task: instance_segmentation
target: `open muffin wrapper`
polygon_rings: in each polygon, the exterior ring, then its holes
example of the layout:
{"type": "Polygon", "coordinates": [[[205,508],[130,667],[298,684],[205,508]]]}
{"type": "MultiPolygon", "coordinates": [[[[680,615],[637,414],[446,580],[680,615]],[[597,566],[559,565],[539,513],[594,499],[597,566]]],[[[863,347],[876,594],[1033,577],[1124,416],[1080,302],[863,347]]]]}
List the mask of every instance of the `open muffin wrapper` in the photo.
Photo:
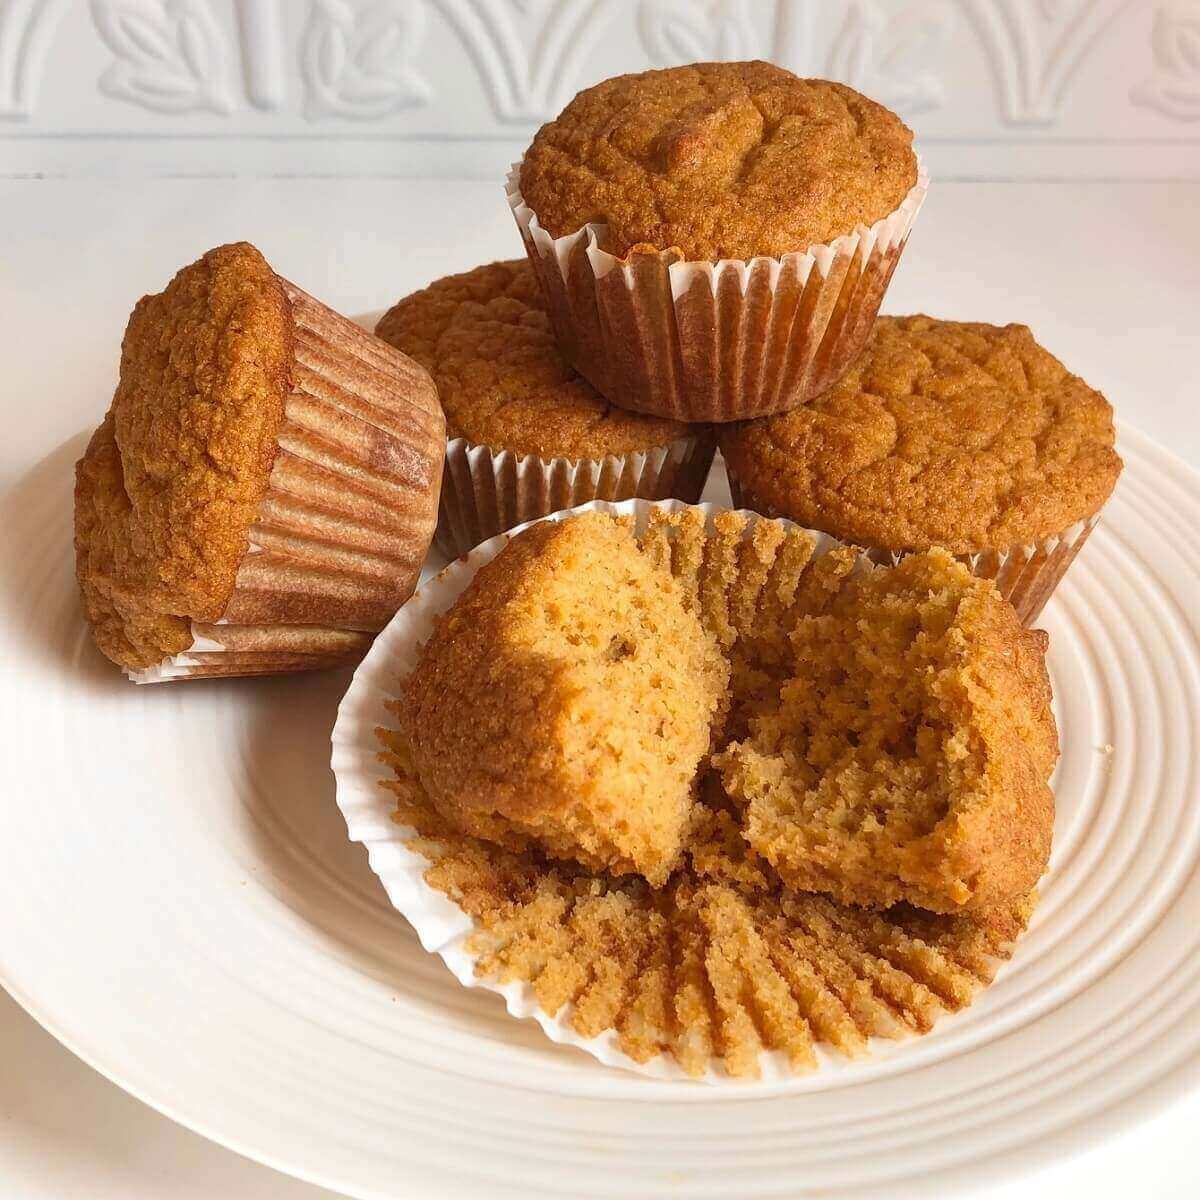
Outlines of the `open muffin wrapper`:
{"type": "Polygon", "coordinates": [[[715,440],[710,430],[701,430],[651,450],[593,459],[544,458],[473,444],[464,438],[454,438],[447,443],[436,543],[450,557],[460,556],[488,538],[541,517],[594,500],[617,502],[635,498],[654,500],[676,498],[692,504],[700,498],[715,454],[715,440]]]}
{"type": "Polygon", "coordinates": [[[729,422],[796,408],[826,389],[843,374],[864,343],[928,189],[928,174],[918,161],[918,180],[895,210],[877,222],[801,252],[746,260],[684,261],[678,249],[634,250],[621,259],[602,249],[607,227],[593,222],[557,239],[544,229],[520,192],[520,162],[512,166],[506,185],[507,198],[544,295],[558,344],[567,360],[614,405],[689,422],[729,422]]]}
{"type": "MultiPolygon", "coordinates": [[[[1053,592],[1100,519],[1099,512],[1049,537],[999,550],[992,549],[956,555],[975,575],[992,580],[1003,597],[1013,605],[1022,624],[1029,627],[1036,621],[1053,592]]],[[[768,506],[764,505],[729,472],[729,486],[734,505],[768,515],[778,515],[768,506]]],[[[912,551],[894,551],[871,547],[862,547],[872,561],[885,565],[895,564],[912,551]]]]}
{"type": "MultiPolygon", "coordinates": [[[[410,922],[426,951],[439,955],[461,985],[499,993],[513,1017],[534,1019],[553,1042],[578,1047],[606,1064],[660,1079],[695,1081],[665,1054],[640,1064],[622,1052],[612,1029],[594,1038],[584,1038],[571,1026],[569,1005],[552,1017],[537,1004],[532,987],[526,982],[501,983],[475,974],[476,958],[465,946],[479,925],[445,895],[429,886],[424,877],[431,862],[404,844],[414,832],[392,820],[394,797],[380,785],[392,774],[380,760],[379,728],[395,728],[395,719],[385,706],[415,665],[437,617],[455,602],[481,567],[494,559],[519,528],[489,539],[424,583],[384,630],[358,668],[340,706],[332,737],[332,766],[336,781],[336,797],[351,839],[366,845],[371,867],[381,881],[393,906],[410,922]]],[[[654,503],[635,498],[617,504],[597,501],[541,518],[554,521],[592,511],[633,518],[638,533],[645,529],[653,507],[674,511],[687,507],[676,499],[654,503]]],[[[785,1055],[770,1051],[760,1056],[761,1080],[794,1078],[785,1055]]],[[[700,1081],[719,1086],[739,1086],[738,1080],[710,1068],[700,1081]]],[[[842,544],[817,532],[814,555],[822,555],[842,544]]],[[[709,521],[725,505],[699,504],[709,521]]],[[[746,513],[753,523],[759,514],[746,513]]],[[[837,1069],[831,1056],[828,1067],[837,1069]]]]}
{"type": "Polygon", "coordinates": [[[192,646],[149,669],[125,672],[136,683],[302,671],[357,661],[413,590],[433,533],[444,435],[440,413],[396,401],[414,388],[429,387],[420,368],[399,353],[284,280],[295,324],[295,386],[286,400],[272,471],[228,602],[218,622],[192,622],[192,646]]]}

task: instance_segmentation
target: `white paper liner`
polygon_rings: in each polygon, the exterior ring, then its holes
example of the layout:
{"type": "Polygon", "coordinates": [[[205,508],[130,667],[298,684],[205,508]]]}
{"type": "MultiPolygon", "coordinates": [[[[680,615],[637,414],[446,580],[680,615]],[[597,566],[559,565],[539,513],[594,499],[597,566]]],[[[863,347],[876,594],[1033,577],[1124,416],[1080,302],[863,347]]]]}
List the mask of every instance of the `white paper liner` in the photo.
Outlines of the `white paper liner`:
{"type": "Polygon", "coordinates": [[[520,191],[520,162],[513,164],[506,181],[506,196],[545,297],[557,341],[566,359],[615,405],[686,421],[728,422],[795,408],[836,381],[862,347],[928,190],[929,175],[918,157],[917,181],[893,213],[822,245],[774,258],[761,255],[750,260],[682,261],[670,250],[619,258],[601,248],[607,227],[595,222],[555,239],[541,224],[520,191]]]}
{"type": "Polygon", "coordinates": [[[370,644],[371,635],[359,631],[327,626],[249,625],[220,621],[212,625],[193,622],[190,628],[192,643],[184,650],[151,667],[138,670],[122,669],[127,678],[140,686],[193,679],[289,673],[349,664],[361,658],[370,644]]]}
{"type": "MultiPolygon", "coordinates": [[[[453,604],[481,568],[498,554],[523,526],[490,539],[422,585],[381,633],[358,668],[341,703],[332,736],[332,767],[336,782],[336,798],[351,840],[366,845],[371,867],[381,881],[393,906],[407,918],[425,950],[440,956],[460,984],[501,994],[512,1017],[534,1019],[553,1042],[580,1048],[603,1063],[655,1078],[707,1083],[718,1086],[744,1086],[745,1082],[712,1068],[698,1080],[687,1074],[665,1053],[642,1064],[621,1051],[615,1031],[610,1030],[592,1039],[581,1037],[569,1024],[570,1005],[551,1016],[538,1005],[531,986],[523,981],[503,984],[475,975],[475,957],[467,952],[463,943],[479,926],[464,911],[425,882],[424,875],[432,863],[403,844],[414,832],[393,822],[394,798],[380,785],[393,774],[378,761],[382,746],[375,732],[378,727],[393,728],[396,720],[384,704],[395,697],[399,682],[411,672],[438,616],[453,604]]],[[[595,501],[539,519],[556,521],[590,511],[635,518],[638,533],[645,529],[653,508],[675,511],[688,506],[674,499],[655,503],[636,499],[617,503],[595,501]]],[[[760,1082],[797,1078],[782,1051],[760,1053],[760,1082]]],[[[819,1070],[835,1069],[847,1061],[817,1044],[819,1070]]],[[[826,534],[810,530],[816,542],[815,558],[842,544],[826,534]]],[[[704,503],[698,506],[709,519],[726,506],[704,503]]],[[[752,524],[761,514],[746,512],[752,524]]]]}
{"type": "Polygon", "coordinates": [[[135,671],[126,668],[122,669],[127,678],[136,684],[149,684],[165,682],[176,679],[191,676],[202,661],[192,656],[197,652],[222,652],[226,647],[213,639],[197,635],[193,628],[193,642],[187,649],[151,667],[135,671]]]}
{"type": "MultiPolygon", "coordinates": [[[[999,550],[986,550],[955,555],[977,576],[992,580],[1002,596],[1012,604],[1022,624],[1029,628],[1036,620],[1077,554],[1101,518],[1098,513],[1076,522],[1063,531],[1045,538],[999,550]]],[[[733,505],[772,516],[777,515],[770,506],[761,504],[749,489],[741,485],[731,471],[726,468],[733,505]]],[[[894,551],[864,546],[864,551],[872,561],[884,565],[894,565],[912,551],[894,551]]]]}
{"type": "Polygon", "coordinates": [[[495,535],[538,518],[594,500],[617,502],[635,498],[654,500],[676,498],[692,504],[698,500],[706,482],[715,452],[715,440],[709,431],[697,431],[663,446],[646,451],[593,459],[544,458],[536,455],[521,456],[458,438],[448,441],[443,475],[436,543],[450,557],[457,557],[495,535]]]}

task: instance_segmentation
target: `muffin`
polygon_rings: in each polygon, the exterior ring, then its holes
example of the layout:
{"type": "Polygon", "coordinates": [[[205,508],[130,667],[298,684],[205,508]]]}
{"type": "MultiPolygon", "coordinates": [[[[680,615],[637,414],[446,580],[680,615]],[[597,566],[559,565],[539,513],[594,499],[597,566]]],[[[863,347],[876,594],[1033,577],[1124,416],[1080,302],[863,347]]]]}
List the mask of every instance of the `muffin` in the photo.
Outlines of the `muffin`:
{"type": "MultiPolygon", "coordinates": [[[[534,839],[523,846],[480,826],[466,833],[453,808],[435,804],[416,763],[404,687],[389,705],[397,726],[376,731],[383,744],[399,837],[426,865],[405,870],[464,912],[471,924],[461,945],[478,979],[504,993],[513,1011],[538,1018],[556,1040],[583,1043],[607,1062],[648,1063],[662,1055],[690,1075],[758,1076],[768,1051],[779,1056],[767,1070],[806,1071],[818,1067],[817,1046],[853,1057],[868,1054],[874,1037],[897,1038],[927,1032],[942,1013],[963,1008],[989,983],[1025,927],[1035,902],[1031,894],[985,911],[941,914],[899,903],[883,911],[794,890],[745,837],[746,804],[727,795],[718,773],[703,763],[679,858],[665,883],[653,886],[642,876],[550,853],[534,839]],[[519,999],[510,989],[518,982],[529,986],[519,999]]],[[[779,706],[777,679],[792,678],[793,629],[838,611],[844,594],[872,571],[861,553],[787,523],[743,513],[640,503],[633,507],[641,552],[653,571],[674,581],[677,595],[730,665],[729,716],[712,738],[719,750],[736,724],[779,706]]],[[[423,935],[446,928],[443,906],[413,893],[403,909],[423,935]]],[[[609,581],[585,585],[590,560],[579,559],[571,575],[594,604],[609,581]]],[[[983,589],[961,571],[953,586],[983,589]]],[[[938,568],[952,576],[960,569],[943,557],[938,568]]],[[[449,569],[470,573],[470,562],[449,569]]]]}
{"type": "Polygon", "coordinates": [[[603,515],[591,514],[564,521],[539,523],[518,535],[478,573],[467,590],[439,621],[402,693],[399,711],[417,775],[435,807],[462,831],[519,850],[533,843],[551,855],[619,873],[635,871],[656,885],[664,881],[679,857],[694,797],[697,768],[708,751],[710,731],[724,700],[728,670],[713,640],[685,607],[675,580],[646,561],[628,529],[603,515]]]}
{"type": "Polygon", "coordinates": [[[880,561],[894,561],[903,554],[942,545],[996,584],[1027,625],[1033,622],[1096,523],[1121,471],[1109,403],[1035,342],[1028,327],[955,322],[914,316],[880,318],[863,354],[835,386],[800,410],[721,429],[720,440],[735,505],[785,517],[867,548],[880,561]]]}
{"type": "Polygon", "coordinates": [[[137,682],[302,670],[355,660],[413,590],[434,529],[444,443],[444,422],[432,382],[421,367],[279,277],[255,247],[242,243],[216,248],[180,271],[162,293],[139,300],[125,331],[118,384],[110,409],[75,470],[75,565],[87,620],[98,648],[137,682]]]}
{"type": "Polygon", "coordinates": [[[841,591],[828,613],[799,620],[792,634],[794,676],[782,687],[776,708],[753,717],[749,738],[732,744],[718,760],[728,794],[744,807],[745,839],[794,890],[825,892],[846,903],[884,907],[903,901],[939,913],[981,912],[1009,905],[1031,891],[1044,871],[1050,850],[1054,807],[1048,780],[1057,759],[1058,745],[1044,656],[1048,638],[1042,631],[1026,631],[989,581],[978,579],[944,551],[931,551],[854,579],[841,591]]]}
{"type": "Polygon", "coordinates": [[[550,328],[549,320],[531,265],[521,260],[495,263],[440,280],[400,301],[378,322],[377,335],[421,363],[434,377],[447,421],[448,442],[437,541],[451,555],[461,554],[495,534],[552,512],[593,500],[676,497],[692,503],[699,498],[715,451],[711,429],[614,408],[563,359],[550,328]]]}
{"type": "Polygon", "coordinates": [[[567,359],[613,404],[680,420],[724,422],[782,411],[804,403],[836,380],[864,343],[928,184],[912,147],[912,133],[893,113],[842,84],[796,76],[766,62],[698,64],[616,77],[584,91],[539,132],[509,179],[508,198],[542,288],[556,335],[567,359]]]}

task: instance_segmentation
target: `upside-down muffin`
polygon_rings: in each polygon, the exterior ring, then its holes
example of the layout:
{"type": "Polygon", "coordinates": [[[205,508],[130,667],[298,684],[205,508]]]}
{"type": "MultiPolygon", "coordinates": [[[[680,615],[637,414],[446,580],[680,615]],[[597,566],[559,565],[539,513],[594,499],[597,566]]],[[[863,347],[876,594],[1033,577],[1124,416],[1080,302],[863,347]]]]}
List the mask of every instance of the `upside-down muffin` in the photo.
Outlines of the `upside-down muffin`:
{"type": "Polygon", "coordinates": [[[413,590],[434,529],[444,443],[444,422],[432,382],[420,366],[279,277],[255,247],[243,242],[216,248],[179,272],[163,292],[141,299],[130,318],[122,346],[119,382],[110,408],[75,470],[75,565],[87,619],[99,649],[138,682],[301,670],[355,660],[413,590]]]}

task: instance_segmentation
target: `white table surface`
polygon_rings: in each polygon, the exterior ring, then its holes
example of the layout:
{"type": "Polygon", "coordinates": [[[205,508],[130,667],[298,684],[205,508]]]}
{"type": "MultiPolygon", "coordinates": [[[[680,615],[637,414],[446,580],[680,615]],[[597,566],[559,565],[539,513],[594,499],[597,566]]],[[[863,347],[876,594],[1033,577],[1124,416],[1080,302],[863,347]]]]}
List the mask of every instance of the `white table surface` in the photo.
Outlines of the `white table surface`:
{"type": "MultiPolygon", "coordinates": [[[[521,251],[498,185],[394,180],[231,179],[93,180],[0,180],[0,491],[70,436],[100,420],[114,386],[121,333],[133,302],[213,244],[243,238],[256,242],[279,272],[348,314],[382,306],[436,276],[521,251]]],[[[935,183],[887,299],[888,310],[1031,325],[1039,339],[1111,399],[1120,415],[1200,468],[1200,184],[935,183]]],[[[212,1200],[315,1200],[335,1195],[254,1164],[187,1131],[117,1089],[61,1047],[0,990],[0,1196],[7,1200],[212,1200]]],[[[1060,1196],[1190,1198],[1200,1195],[1200,1160],[1194,1145],[1200,1109],[1198,1092],[1140,1126],[1078,1153],[1064,1142],[1060,1164],[986,1193],[994,1197],[1046,1200],[1060,1196]]]]}

